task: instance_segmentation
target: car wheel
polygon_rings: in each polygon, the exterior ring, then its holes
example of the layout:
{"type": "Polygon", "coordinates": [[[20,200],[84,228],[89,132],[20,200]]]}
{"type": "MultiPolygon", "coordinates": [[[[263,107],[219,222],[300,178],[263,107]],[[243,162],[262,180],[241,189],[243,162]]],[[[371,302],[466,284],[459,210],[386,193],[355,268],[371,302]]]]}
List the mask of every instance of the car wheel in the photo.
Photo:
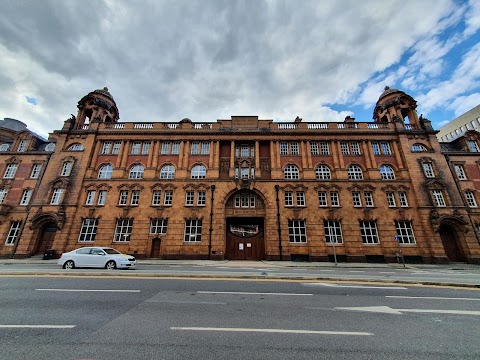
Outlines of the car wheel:
{"type": "Polygon", "coordinates": [[[108,270],[112,270],[116,268],[116,264],[115,261],[111,260],[106,263],[105,268],[108,270]]]}
{"type": "Polygon", "coordinates": [[[63,266],[64,269],[71,269],[75,268],[75,265],[73,261],[71,260],[69,260],[65,262],[63,266]]]}

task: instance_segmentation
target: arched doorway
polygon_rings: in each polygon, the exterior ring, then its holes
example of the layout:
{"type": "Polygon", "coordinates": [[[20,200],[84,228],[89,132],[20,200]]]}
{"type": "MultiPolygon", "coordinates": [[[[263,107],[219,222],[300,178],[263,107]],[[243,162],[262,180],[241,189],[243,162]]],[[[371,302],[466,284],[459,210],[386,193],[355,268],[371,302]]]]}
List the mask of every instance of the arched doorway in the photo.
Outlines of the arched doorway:
{"type": "Polygon", "coordinates": [[[151,252],[150,257],[153,258],[160,258],[161,256],[161,250],[160,252],[161,246],[161,238],[155,238],[153,239],[152,240],[151,252]]]}
{"type": "Polygon", "coordinates": [[[462,262],[466,261],[464,253],[459,243],[458,235],[455,227],[449,224],[442,224],[439,229],[440,236],[443,244],[446,255],[450,261],[455,262],[462,262]]]}
{"type": "Polygon", "coordinates": [[[263,260],[265,257],[264,234],[264,218],[239,217],[227,218],[226,254],[225,255],[226,259],[231,260],[263,260]]]}
{"type": "Polygon", "coordinates": [[[34,255],[40,254],[44,254],[47,250],[51,249],[55,238],[56,233],[58,228],[56,223],[52,222],[47,222],[40,228],[37,244],[34,253],[34,255]]]}

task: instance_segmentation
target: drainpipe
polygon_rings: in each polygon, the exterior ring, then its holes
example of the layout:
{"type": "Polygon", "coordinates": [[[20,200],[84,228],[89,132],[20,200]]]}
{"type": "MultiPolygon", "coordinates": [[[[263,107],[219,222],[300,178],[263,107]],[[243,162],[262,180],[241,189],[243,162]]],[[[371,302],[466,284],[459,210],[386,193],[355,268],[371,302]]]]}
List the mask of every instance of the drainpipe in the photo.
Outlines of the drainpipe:
{"type": "Polygon", "coordinates": [[[210,261],[211,257],[212,240],[213,222],[213,217],[214,201],[214,197],[215,185],[211,185],[210,187],[211,191],[211,205],[210,220],[209,237],[208,254],[208,258],[210,261]]]}
{"type": "Polygon", "coordinates": [[[281,229],[280,214],[279,195],[279,184],[275,185],[276,196],[277,212],[277,218],[278,236],[279,248],[280,262],[282,259],[282,253],[281,234],[281,229]]]}

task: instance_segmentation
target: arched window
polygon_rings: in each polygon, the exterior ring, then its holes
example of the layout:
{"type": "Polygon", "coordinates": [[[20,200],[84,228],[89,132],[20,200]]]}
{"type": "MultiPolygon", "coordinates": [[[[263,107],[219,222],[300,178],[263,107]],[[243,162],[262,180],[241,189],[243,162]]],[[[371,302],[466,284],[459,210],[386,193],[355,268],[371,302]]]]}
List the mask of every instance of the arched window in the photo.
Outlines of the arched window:
{"type": "Polygon", "coordinates": [[[1,145],[0,146],[0,151],[8,151],[10,148],[10,144],[6,143],[5,143],[1,145]]]}
{"type": "Polygon", "coordinates": [[[129,178],[132,179],[143,179],[144,169],[143,165],[139,164],[135,164],[130,170],[129,174],[129,178]]]}
{"type": "Polygon", "coordinates": [[[393,180],[395,179],[395,175],[394,171],[392,167],[388,165],[383,165],[380,167],[380,171],[381,177],[383,180],[393,180]]]}
{"type": "Polygon", "coordinates": [[[203,165],[194,165],[191,171],[191,177],[192,179],[196,179],[205,178],[206,176],[206,167],[203,165]]]}
{"type": "Polygon", "coordinates": [[[162,167],[160,171],[160,179],[174,179],[175,172],[175,168],[173,165],[169,164],[167,164],[162,167]]]}
{"type": "Polygon", "coordinates": [[[348,167],[348,178],[351,180],[362,180],[363,178],[363,173],[361,168],[360,167],[360,166],[353,164],[348,167]]]}
{"type": "Polygon", "coordinates": [[[98,178],[105,179],[109,179],[113,176],[112,175],[113,168],[111,164],[106,164],[101,166],[98,172],[98,178]]]}
{"type": "Polygon", "coordinates": [[[326,165],[320,165],[318,166],[317,166],[315,171],[316,173],[316,178],[319,180],[327,180],[331,179],[331,173],[329,167],[326,165]]]}
{"type": "Polygon", "coordinates": [[[75,143],[75,144],[70,145],[67,150],[70,151],[82,151],[84,150],[84,146],[83,145],[79,143],[75,143]]]}
{"type": "Polygon", "coordinates": [[[299,171],[297,166],[296,165],[288,164],[284,169],[284,179],[299,179],[299,171]]]}
{"type": "Polygon", "coordinates": [[[412,145],[411,150],[413,152],[427,152],[428,150],[429,149],[422,144],[417,143],[412,145]]]}
{"type": "MultiPolygon", "coordinates": [[[[45,150],[45,151],[52,152],[56,149],[55,148],[56,144],[54,143],[50,143],[46,145],[45,150]]],[[[82,145],[82,149],[83,151],[83,147],[82,145]]]]}

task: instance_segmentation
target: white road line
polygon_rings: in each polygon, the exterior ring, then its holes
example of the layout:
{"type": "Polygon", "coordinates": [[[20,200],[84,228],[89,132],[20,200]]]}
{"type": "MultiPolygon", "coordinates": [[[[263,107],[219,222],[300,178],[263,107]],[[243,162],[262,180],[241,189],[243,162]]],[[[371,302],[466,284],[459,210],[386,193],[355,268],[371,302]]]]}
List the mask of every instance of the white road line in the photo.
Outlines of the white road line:
{"type": "Polygon", "coordinates": [[[222,328],[200,327],[171,327],[170,330],[196,331],[212,331],[235,332],[246,332],[279,333],[304,334],[334,335],[359,336],[370,336],[374,335],[373,333],[363,332],[357,332],[335,331],[326,331],[304,330],[277,329],[267,329],[245,328],[222,328]]]}
{"type": "Polygon", "coordinates": [[[363,273],[366,271],[354,271],[351,270],[347,272],[354,273],[363,273]]]}
{"type": "Polygon", "coordinates": [[[404,290],[408,289],[406,287],[396,286],[377,286],[357,285],[343,285],[339,284],[321,283],[302,283],[302,285],[307,286],[323,286],[328,287],[349,288],[370,289],[381,289],[400,290],[404,290]]]}
{"type": "Polygon", "coordinates": [[[227,305],[227,303],[225,302],[212,302],[192,301],[177,301],[157,300],[148,300],[145,302],[163,303],[182,304],[209,305],[227,305]]]}
{"type": "Polygon", "coordinates": [[[453,310],[426,309],[397,309],[391,308],[387,306],[372,306],[370,307],[336,307],[335,310],[341,310],[358,311],[379,313],[383,313],[401,315],[406,312],[417,313],[430,313],[439,314],[462,315],[467,315],[480,316],[480,311],[453,310]]]}
{"type": "Polygon", "coordinates": [[[291,293],[266,293],[246,292],[225,292],[205,291],[198,291],[199,294],[221,294],[242,295],[267,295],[288,296],[313,296],[313,294],[309,293],[303,293],[299,294],[291,293]]]}
{"type": "Polygon", "coordinates": [[[77,325],[0,325],[0,328],[23,328],[42,329],[68,329],[73,328],[77,325]]]}
{"type": "Polygon", "coordinates": [[[390,298],[409,299],[424,299],[443,300],[453,300],[472,301],[480,301],[480,299],[476,298],[461,298],[451,297],[453,298],[447,297],[430,297],[424,296],[426,297],[403,296],[386,296],[386,298],[390,298]]]}
{"type": "Polygon", "coordinates": [[[381,274],[396,274],[396,272],[378,272],[381,274]]]}
{"type": "Polygon", "coordinates": [[[63,292],[112,292],[131,293],[138,293],[142,291],[140,290],[124,290],[104,289],[34,289],[37,291],[42,291],[63,292]]]}

